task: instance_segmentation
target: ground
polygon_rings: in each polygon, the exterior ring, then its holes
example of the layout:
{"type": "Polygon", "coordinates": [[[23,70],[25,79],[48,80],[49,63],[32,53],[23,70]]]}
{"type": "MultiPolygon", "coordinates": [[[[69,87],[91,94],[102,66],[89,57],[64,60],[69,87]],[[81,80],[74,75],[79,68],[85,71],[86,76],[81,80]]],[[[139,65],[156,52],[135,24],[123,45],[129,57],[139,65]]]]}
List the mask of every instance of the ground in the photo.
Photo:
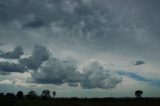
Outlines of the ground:
{"type": "Polygon", "coordinates": [[[0,101],[0,106],[119,106],[117,105],[122,106],[160,106],[160,98],[143,98],[139,99],[133,98],[89,98],[91,99],[85,98],[80,98],[82,99],[76,98],[60,98],[44,100],[39,98],[40,99],[30,99],[24,98],[26,99],[10,98],[1,98],[0,101]]]}

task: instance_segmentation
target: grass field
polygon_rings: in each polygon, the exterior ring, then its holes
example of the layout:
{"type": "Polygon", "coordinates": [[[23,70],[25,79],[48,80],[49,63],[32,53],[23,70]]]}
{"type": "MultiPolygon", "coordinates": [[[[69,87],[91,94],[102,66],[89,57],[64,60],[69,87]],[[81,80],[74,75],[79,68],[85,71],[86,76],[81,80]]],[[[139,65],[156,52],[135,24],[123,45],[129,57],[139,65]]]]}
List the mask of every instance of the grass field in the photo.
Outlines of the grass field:
{"type": "Polygon", "coordinates": [[[80,98],[59,98],[46,100],[38,99],[25,99],[9,98],[1,98],[0,101],[0,106],[160,106],[160,98],[143,98],[139,99],[133,98],[92,98],[90,99],[84,98],[78,99],[80,98]]]}

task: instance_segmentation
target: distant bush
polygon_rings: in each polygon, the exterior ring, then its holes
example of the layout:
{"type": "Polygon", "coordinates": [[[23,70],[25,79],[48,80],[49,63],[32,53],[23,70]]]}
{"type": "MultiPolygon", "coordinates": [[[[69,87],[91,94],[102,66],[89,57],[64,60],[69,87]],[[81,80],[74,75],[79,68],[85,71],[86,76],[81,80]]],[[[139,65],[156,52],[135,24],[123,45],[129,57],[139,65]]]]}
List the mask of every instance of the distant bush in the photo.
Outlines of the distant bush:
{"type": "Polygon", "coordinates": [[[53,90],[53,99],[56,95],[56,91],[53,90]]]}
{"type": "Polygon", "coordinates": [[[50,97],[50,91],[48,90],[43,90],[42,93],[41,97],[43,98],[41,99],[49,99],[50,97]]]}
{"type": "Polygon", "coordinates": [[[22,91],[18,91],[16,95],[19,99],[23,99],[24,97],[23,92],[22,91]]]}
{"type": "Polygon", "coordinates": [[[0,98],[4,97],[4,93],[0,93],[0,98]]]}
{"type": "Polygon", "coordinates": [[[138,91],[135,91],[135,95],[137,98],[141,98],[143,93],[144,92],[140,90],[136,90],[138,91]]]}
{"type": "Polygon", "coordinates": [[[26,96],[27,98],[32,99],[38,98],[38,96],[36,92],[31,90],[31,92],[30,90],[26,96]]]}

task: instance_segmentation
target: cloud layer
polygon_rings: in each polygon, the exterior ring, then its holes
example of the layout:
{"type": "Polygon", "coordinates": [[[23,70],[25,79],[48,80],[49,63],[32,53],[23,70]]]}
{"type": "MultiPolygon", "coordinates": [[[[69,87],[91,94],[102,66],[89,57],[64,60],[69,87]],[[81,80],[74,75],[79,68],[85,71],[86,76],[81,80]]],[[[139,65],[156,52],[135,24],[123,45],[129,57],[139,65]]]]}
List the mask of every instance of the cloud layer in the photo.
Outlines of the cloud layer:
{"type": "Polygon", "coordinates": [[[44,47],[39,45],[35,45],[32,55],[33,56],[31,56],[27,58],[25,58],[19,59],[19,63],[25,66],[29,69],[37,70],[43,62],[48,60],[49,58],[49,50],[48,52],[47,48],[44,47]]]}
{"type": "Polygon", "coordinates": [[[20,56],[24,54],[23,51],[22,47],[21,46],[17,46],[13,51],[9,52],[4,52],[6,53],[2,52],[0,55],[0,58],[11,59],[16,59],[20,58],[20,56]]]}
{"type": "Polygon", "coordinates": [[[26,67],[20,64],[14,63],[4,62],[0,62],[0,71],[5,72],[10,72],[8,73],[13,72],[17,72],[22,73],[28,70],[25,68],[26,67]]]}
{"type": "Polygon", "coordinates": [[[77,71],[76,67],[71,60],[61,61],[55,58],[51,59],[45,63],[46,65],[38,70],[37,72],[32,72],[33,80],[34,81],[38,83],[53,84],[60,85],[66,83],[70,86],[78,86],[78,82],[82,88],[87,89],[100,88],[104,89],[108,89],[115,88],[117,84],[121,83],[122,82],[122,78],[115,75],[117,73],[112,73],[111,71],[103,69],[103,68],[98,61],[91,62],[88,66],[83,69],[82,72],[78,71],[77,71]]]}
{"type": "Polygon", "coordinates": [[[31,69],[32,70],[36,70],[40,67],[43,62],[48,60],[49,58],[49,54],[50,56],[48,49],[40,45],[36,45],[35,44],[34,49],[32,54],[33,55],[27,58],[20,58],[21,55],[23,55],[23,51],[22,47],[17,47],[13,50],[15,51],[3,53],[1,54],[1,58],[3,58],[7,60],[8,59],[17,59],[18,63],[12,62],[1,61],[0,64],[0,71],[4,72],[0,74],[5,74],[6,71],[6,74],[12,72],[18,72],[22,73],[31,69]]]}
{"type": "MultiPolygon", "coordinates": [[[[0,74],[8,77],[12,76],[12,74],[25,72],[31,74],[30,80],[36,83],[61,85],[63,84],[75,87],[80,86],[85,89],[99,88],[106,89],[115,88],[120,83],[126,81],[122,81],[121,77],[128,77],[136,82],[142,82],[154,83],[155,85],[159,85],[159,66],[160,58],[159,54],[160,50],[160,5],[159,0],[0,0],[0,74]],[[131,73],[116,73],[115,70],[124,70],[135,71],[131,73]],[[92,62],[86,65],[85,63],[93,59],[98,60],[105,63],[103,64],[96,62],[92,62]],[[78,65],[71,59],[63,59],[69,56],[77,60],[78,65]],[[144,77],[146,75],[151,76],[151,80],[144,77]],[[133,64],[128,64],[133,60],[139,60],[132,63],[133,64]],[[153,76],[157,78],[156,81],[152,80],[153,76]],[[36,46],[32,48],[35,44],[41,44],[36,46]],[[79,68],[82,66],[83,67],[79,72],[79,68]],[[141,75],[137,74],[136,72],[141,73],[141,75]],[[14,51],[10,51],[15,47],[14,51]],[[24,48],[24,55],[22,47],[24,48]]],[[[133,84],[131,87],[139,87],[141,86],[133,84]]],[[[125,83],[130,84],[130,79],[125,83]]],[[[148,89],[152,87],[148,86],[144,89],[148,89]]],[[[5,81],[5,76],[1,79],[5,81]]],[[[153,92],[153,89],[149,90],[153,92]]]]}
{"type": "Polygon", "coordinates": [[[133,65],[141,65],[145,64],[145,61],[141,60],[133,62],[133,65]]]}
{"type": "Polygon", "coordinates": [[[106,89],[115,88],[117,84],[121,83],[122,82],[122,78],[117,76],[116,75],[115,73],[108,70],[105,70],[101,64],[97,61],[93,61],[95,62],[91,62],[88,66],[83,69],[84,72],[83,72],[81,80],[81,85],[82,87],[87,89],[96,88],[101,88],[106,89]]]}
{"type": "MultiPolygon", "coordinates": [[[[13,72],[15,72],[22,73],[27,71],[32,70],[31,74],[32,78],[28,81],[31,82],[43,84],[53,84],[58,85],[67,84],[71,86],[75,87],[80,85],[82,88],[87,89],[100,88],[104,89],[108,89],[115,88],[117,84],[121,83],[123,79],[115,75],[117,73],[114,73],[108,70],[105,70],[101,64],[97,61],[92,62],[90,63],[82,69],[82,72],[79,71],[76,64],[76,60],[74,59],[69,58],[66,60],[61,60],[55,57],[50,57],[51,54],[49,52],[47,48],[40,45],[35,45],[33,50],[32,55],[26,58],[18,58],[18,63],[6,62],[0,62],[0,70],[2,73],[2,75],[9,74],[13,72]]],[[[10,54],[14,54],[15,52],[19,51],[18,46],[13,52],[9,52],[10,54]]],[[[7,55],[2,58],[8,59],[8,55],[7,55]]],[[[22,48],[19,49],[22,50],[22,48]]]]}
{"type": "Polygon", "coordinates": [[[129,55],[142,55],[146,58],[151,52],[156,52],[159,48],[159,33],[158,29],[160,26],[159,21],[159,9],[157,5],[158,1],[151,2],[150,0],[133,0],[135,1],[127,0],[116,1],[108,0],[102,0],[98,1],[94,0],[43,0],[39,1],[29,0],[30,1],[22,0],[21,1],[13,0],[11,1],[7,0],[5,1],[1,1],[0,13],[1,11],[0,20],[1,23],[5,24],[5,26],[1,26],[1,32],[0,36],[2,41],[6,41],[12,43],[21,44],[26,46],[32,44],[39,43],[39,42],[50,45],[52,43],[56,45],[56,47],[63,46],[70,47],[74,47],[74,49],[79,46],[83,46],[84,48],[111,52],[129,55]],[[11,30],[8,33],[6,29],[11,30]],[[58,43],[62,41],[64,43],[58,43]],[[30,44],[27,43],[30,42],[30,44]]]}

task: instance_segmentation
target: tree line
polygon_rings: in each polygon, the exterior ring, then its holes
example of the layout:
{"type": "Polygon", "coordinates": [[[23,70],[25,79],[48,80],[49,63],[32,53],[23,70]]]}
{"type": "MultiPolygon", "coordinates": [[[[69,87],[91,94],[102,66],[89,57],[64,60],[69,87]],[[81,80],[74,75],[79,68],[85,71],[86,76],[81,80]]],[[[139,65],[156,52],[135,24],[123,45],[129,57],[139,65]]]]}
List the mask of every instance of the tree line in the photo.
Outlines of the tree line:
{"type": "Polygon", "coordinates": [[[37,92],[32,90],[28,92],[27,95],[23,95],[25,94],[21,91],[18,91],[16,94],[12,93],[6,93],[6,94],[2,92],[1,94],[0,92],[0,98],[6,97],[11,98],[16,98],[14,97],[21,99],[27,98],[32,99],[40,98],[45,99],[50,99],[51,98],[51,94],[53,98],[56,96],[56,91],[52,90],[54,91],[52,93],[48,90],[43,90],[40,96],[36,93],[37,92]]]}
{"type": "MultiPolygon", "coordinates": [[[[29,91],[27,95],[23,95],[25,94],[21,91],[18,91],[16,94],[16,95],[13,93],[9,93],[3,94],[5,93],[0,93],[0,98],[7,97],[11,98],[16,97],[20,99],[24,99],[25,97],[31,99],[39,98],[46,99],[50,99],[51,97],[51,95],[54,95],[52,97],[54,98],[56,95],[56,91],[53,90],[52,94],[51,93],[49,90],[43,90],[40,96],[38,96],[38,95],[35,91],[31,90],[32,91],[29,91]]],[[[135,92],[135,96],[138,98],[142,98],[143,91],[140,90],[136,90],[135,92]]]]}

